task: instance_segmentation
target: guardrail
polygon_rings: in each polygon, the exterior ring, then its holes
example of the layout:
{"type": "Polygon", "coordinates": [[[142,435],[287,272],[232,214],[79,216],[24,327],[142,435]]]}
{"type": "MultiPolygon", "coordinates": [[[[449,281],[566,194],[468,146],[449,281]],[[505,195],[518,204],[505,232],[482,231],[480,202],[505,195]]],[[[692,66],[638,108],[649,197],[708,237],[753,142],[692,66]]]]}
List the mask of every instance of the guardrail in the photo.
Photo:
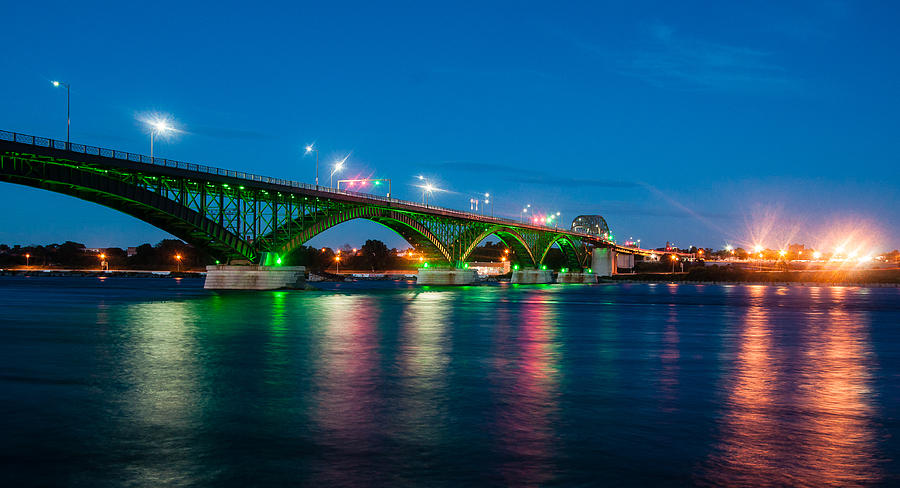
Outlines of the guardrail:
{"type": "Polygon", "coordinates": [[[312,185],[296,181],[263,176],[249,173],[149,156],[145,155],[69,142],[8,131],[0,130],[0,140],[21,143],[41,147],[70,151],[85,154],[190,171],[288,187],[370,199],[390,203],[395,203],[418,208],[438,211],[465,218],[543,230],[552,230],[572,235],[597,239],[594,235],[516,221],[512,219],[493,217],[410,201],[390,198],[368,193],[354,192],[327,187],[312,185]]]}

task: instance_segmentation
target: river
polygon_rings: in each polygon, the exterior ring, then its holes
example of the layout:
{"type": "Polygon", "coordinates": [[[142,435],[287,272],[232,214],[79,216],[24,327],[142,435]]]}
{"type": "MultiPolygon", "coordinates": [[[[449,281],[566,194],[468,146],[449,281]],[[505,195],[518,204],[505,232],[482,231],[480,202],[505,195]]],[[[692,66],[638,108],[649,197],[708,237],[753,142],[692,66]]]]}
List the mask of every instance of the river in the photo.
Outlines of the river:
{"type": "Polygon", "coordinates": [[[900,484],[900,288],[659,284],[486,286],[424,289],[397,282],[321,283],[324,290],[216,293],[203,290],[200,279],[9,277],[0,279],[0,473],[4,486],[458,486],[473,485],[860,486],[900,484]]]}

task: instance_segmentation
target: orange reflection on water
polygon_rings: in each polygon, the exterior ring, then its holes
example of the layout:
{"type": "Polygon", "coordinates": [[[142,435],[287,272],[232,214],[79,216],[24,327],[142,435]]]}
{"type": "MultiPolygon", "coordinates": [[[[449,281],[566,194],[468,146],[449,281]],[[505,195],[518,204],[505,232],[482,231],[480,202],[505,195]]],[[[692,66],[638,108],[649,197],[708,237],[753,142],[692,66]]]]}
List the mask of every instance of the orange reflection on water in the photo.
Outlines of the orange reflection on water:
{"type": "Polygon", "coordinates": [[[874,409],[870,383],[871,352],[867,316],[847,310],[848,288],[811,288],[806,297],[794,290],[786,297],[764,297],[765,286],[751,289],[753,304],[747,312],[732,377],[726,385],[728,397],[716,455],[712,457],[706,478],[716,485],[737,486],[863,486],[879,481],[880,473],[875,452],[874,409]],[[797,339],[781,324],[785,344],[775,344],[768,315],[776,306],[766,300],[782,303],[786,300],[806,300],[810,306],[802,318],[787,326],[800,331],[797,339]]]}
{"type": "Polygon", "coordinates": [[[870,384],[871,376],[868,363],[873,355],[870,346],[868,317],[864,313],[848,311],[846,301],[853,291],[844,287],[830,287],[830,294],[834,302],[824,320],[810,321],[804,341],[804,366],[798,387],[804,422],[801,460],[796,465],[803,470],[799,475],[811,486],[858,486],[872,484],[880,479],[880,471],[874,451],[876,442],[874,427],[871,420],[874,414],[870,384]]]}
{"type": "Polygon", "coordinates": [[[738,338],[738,349],[731,376],[726,386],[729,396],[725,401],[726,409],[721,428],[721,441],[717,447],[718,453],[712,460],[708,476],[717,485],[736,486],[772,485],[773,480],[783,479],[780,460],[783,454],[778,440],[780,435],[776,411],[776,384],[779,372],[773,356],[773,340],[767,309],[762,302],[766,289],[765,285],[749,286],[751,304],[746,313],[738,338]]]}

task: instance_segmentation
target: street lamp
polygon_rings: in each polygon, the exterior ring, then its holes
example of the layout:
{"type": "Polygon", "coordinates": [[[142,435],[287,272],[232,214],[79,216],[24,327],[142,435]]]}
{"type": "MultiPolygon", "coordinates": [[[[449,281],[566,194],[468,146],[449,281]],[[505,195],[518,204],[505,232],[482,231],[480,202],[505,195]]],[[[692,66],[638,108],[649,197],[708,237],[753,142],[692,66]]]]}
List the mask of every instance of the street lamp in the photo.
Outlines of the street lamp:
{"type": "Polygon", "coordinates": [[[428,195],[434,192],[435,188],[432,184],[428,183],[426,183],[423,188],[423,197],[424,203],[427,207],[427,199],[428,195]]]}
{"type": "Polygon", "coordinates": [[[675,262],[677,261],[677,257],[673,254],[669,256],[672,263],[672,272],[674,275],[675,271],[675,262]]]}
{"type": "Polygon", "coordinates": [[[528,204],[525,208],[524,207],[520,213],[520,222],[524,223],[524,214],[528,212],[528,210],[531,206],[531,204],[528,204]]]}
{"type": "Polygon", "coordinates": [[[489,203],[491,206],[491,216],[493,219],[494,215],[492,199],[490,199],[490,194],[485,192],[484,196],[485,200],[484,201],[484,206],[482,209],[482,215],[484,215],[484,211],[486,210],[486,207],[489,203]]]}
{"type": "Polygon", "coordinates": [[[26,256],[26,267],[29,267],[30,255],[30,253],[26,253],[25,258],[26,256]]]}
{"type": "Polygon", "coordinates": [[[340,256],[335,256],[335,260],[337,269],[336,270],[336,274],[339,274],[340,272],[339,268],[340,264],[340,256]]]}
{"type": "Polygon", "coordinates": [[[335,162],[333,169],[331,172],[330,179],[330,187],[333,187],[333,175],[342,169],[344,164],[349,156],[348,154],[348,156],[341,160],[335,162]]]}
{"type": "Polygon", "coordinates": [[[164,137],[169,133],[175,131],[174,127],[170,125],[168,121],[162,118],[157,118],[155,119],[146,121],[150,128],[150,153],[151,161],[155,161],[154,154],[154,143],[155,137],[160,136],[164,137]]]}
{"type": "Polygon", "coordinates": [[[315,152],[316,163],[315,170],[315,184],[318,190],[319,183],[318,164],[318,149],[311,145],[306,145],[306,153],[315,152]]]}
{"type": "Polygon", "coordinates": [[[179,254],[177,254],[174,256],[177,262],[177,271],[180,272],[181,270],[180,265],[181,267],[182,256],[179,254]]]}
{"type": "Polygon", "coordinates": [[[106,260],[106,255],[102,252],[99,256],[100,260],[101,270],[108,270],[108,264],[106,260]]]}
{"type": "Polygon", "coordinates": [[[63,86],[66,88],[67,102],[67,127],[66,148],[69,149],[70,136],[69,138],[70,132],[70,84],[58,81],[51,81],[52,85],[55,87],[63,86]]]}

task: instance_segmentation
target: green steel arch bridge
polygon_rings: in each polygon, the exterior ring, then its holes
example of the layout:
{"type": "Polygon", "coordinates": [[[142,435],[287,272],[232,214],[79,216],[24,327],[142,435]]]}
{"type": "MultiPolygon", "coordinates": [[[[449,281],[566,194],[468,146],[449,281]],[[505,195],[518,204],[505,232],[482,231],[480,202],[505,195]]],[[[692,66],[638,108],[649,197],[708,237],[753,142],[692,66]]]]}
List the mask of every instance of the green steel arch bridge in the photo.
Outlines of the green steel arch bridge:
{"type": "Polygon", "coordinates": [[[481,215],[370,194],[345,191],[287,180],[72,143],[0,130],[0,180],[64,194],[109,207],[149,223],[226,262],[245,261],[256,264],[277,265],[292,251],[324,231],[353,219],[366,219],[389,227],[433,261],[460,268],[478,244],[493,234],[515,253],[513,261],[524,267],[540,267],[552,246],[558,245],[572,271],[590,267],[590,253],[595,248],[609,248],[624,253],[649,255],[650,251],[620,246],[599,236],[481,215]]]}

